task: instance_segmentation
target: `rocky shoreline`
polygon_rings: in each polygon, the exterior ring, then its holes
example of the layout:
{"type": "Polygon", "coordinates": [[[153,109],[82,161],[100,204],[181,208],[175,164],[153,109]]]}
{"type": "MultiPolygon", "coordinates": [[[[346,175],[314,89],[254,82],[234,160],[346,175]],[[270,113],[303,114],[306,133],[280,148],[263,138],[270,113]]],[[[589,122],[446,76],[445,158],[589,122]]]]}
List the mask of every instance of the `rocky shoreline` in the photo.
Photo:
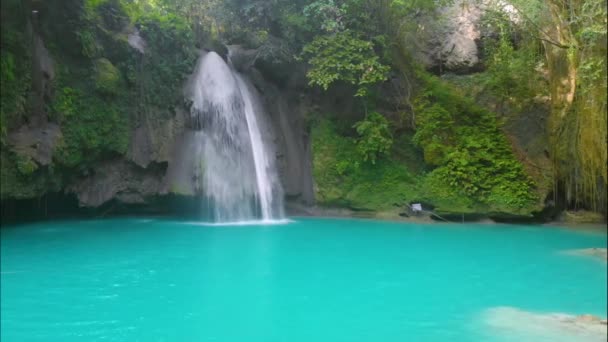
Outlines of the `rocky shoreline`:
{"type": "Polygon", "coordinates": [[[289,216],[335,218],[352,218],[373,219],[402,222],[421,223],[470,223],[487,224],[510,223],[530,223],[537,224],[549,227],[556,227],[580,230],[585,230],[596,231],[601,230],[606,231],[608,228],[606,222],[584,223],[572,222],[566,221],[559,217],[555,220],[547,222],[537,222],[533,220],[527,221],[523,220],[496,220],[487,215],[475,214],[468,214],[457,218],[444,219],[437,217],[433,218],[429,212],[424,212],[417,215],[405,215],[403,209],[399,210],[375,212],[376,211],[358,211],[346,208],[336,208],[316,206],[307,206],[295,203],[287,203],[286,207],[286,211],[289,216]]]}

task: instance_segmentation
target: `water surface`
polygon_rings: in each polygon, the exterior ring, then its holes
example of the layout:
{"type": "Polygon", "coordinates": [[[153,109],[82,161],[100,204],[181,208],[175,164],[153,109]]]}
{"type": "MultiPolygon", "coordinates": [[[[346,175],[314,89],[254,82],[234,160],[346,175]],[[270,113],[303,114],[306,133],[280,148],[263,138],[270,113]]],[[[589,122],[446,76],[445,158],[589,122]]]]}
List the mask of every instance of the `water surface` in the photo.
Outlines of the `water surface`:
{"type": "MultiPolygon", "coordinates": [[[[6,227],[1,229],[1,322],[0,337],[3,341],[403,341],[522,341],[522,337],[487,325],[484,314],[493,308],[507,306],[535,312],[557,312],[606,316],[606,263],[600,260],[563,254],[562,250],[606,246],[607,234],[533,226],[471,225],[422,225],[361,220],[317,219],[296,219],[290,224],[249,226],[215,226],[189,222],[150,219],[114,219],[110,220],[52,222],[6,227]]],[[[540,341],[538,336],[528,340],[540,341]]]]}

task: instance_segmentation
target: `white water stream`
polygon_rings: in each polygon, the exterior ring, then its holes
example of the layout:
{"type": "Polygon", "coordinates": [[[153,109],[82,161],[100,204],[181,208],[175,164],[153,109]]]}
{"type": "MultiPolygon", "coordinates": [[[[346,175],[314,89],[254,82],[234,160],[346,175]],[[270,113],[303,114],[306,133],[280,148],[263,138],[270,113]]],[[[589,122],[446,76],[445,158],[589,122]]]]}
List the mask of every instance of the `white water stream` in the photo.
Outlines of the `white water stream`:
{"type": "Polygon", "coordinates": [[[283,194],[276,171],[273,150],[264,141],[262,133],[264,129],[268,130],[269,125],[265,124],[266,117],[255,90],[246,80],[229,66],[220,56],[213,52],[209,52],[200,59],[191,86],[192,102],[190,127],[195,130],[195,149],[196,190],[204,195],[215,222],[232,222],[256,220],[269,221],[283,218],[283,194]]]}

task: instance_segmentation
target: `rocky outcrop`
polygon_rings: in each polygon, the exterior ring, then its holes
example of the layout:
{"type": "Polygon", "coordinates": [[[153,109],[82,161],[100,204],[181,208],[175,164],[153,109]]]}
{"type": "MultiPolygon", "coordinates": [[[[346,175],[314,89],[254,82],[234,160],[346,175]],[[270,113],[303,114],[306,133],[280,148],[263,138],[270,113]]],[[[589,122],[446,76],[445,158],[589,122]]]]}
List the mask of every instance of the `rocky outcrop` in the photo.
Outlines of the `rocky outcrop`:
{"type": "Polygon", "coordinates": [[[159,194],[163,188],[163,181],[166,170],[166,164],[154,164],[145,169],[127,161],[120,159],[100,163],[95,170],[94,174],[71,185],[66,190],[73,193],[77,196],[80,205],[87,207],[97,207],[113,199],[117,200],[124,203],[141,203],[145,202],[146,198],[152,196],[159,194]]]}
{"type": "Polygon", "coordinates": [[[132,133],[127,158],[139,166],[145,168],[152,162],[169,162],[174,159],[175,144],[182,133],[185,125],[185,113],[183,109],[177,109],[175,115],[170,118],[163,118],[163,111],[156,108],[148,108],[146,113],[137,124],[132,133]]]}
{"type": "Polygon", "coordinates": [[[25,125],[9,135],[8,142],[11,149],[20,155],[28,156],[42,166],[51,164],[53,151],[61,137],[60,126],[50,123],[35,127],[25,125]]]}
{"type": "Polygon", "coordinates": [[[448,6],[441,8],[433,17],[428,19],[424,26],[423,41],[417,56],[427,68],[435,70],[440,73],[447,72],[469,73],[483,68],[481,61],[481,39],[485,36],[491,36],[493,28],[482,25],[482,18],[488,9],[503,11],[508,14],[513,21],[517,21],[518,19],[514,8],[506,2],[498,0],[480,0],[476,1],[456,0],[448,6]]]}

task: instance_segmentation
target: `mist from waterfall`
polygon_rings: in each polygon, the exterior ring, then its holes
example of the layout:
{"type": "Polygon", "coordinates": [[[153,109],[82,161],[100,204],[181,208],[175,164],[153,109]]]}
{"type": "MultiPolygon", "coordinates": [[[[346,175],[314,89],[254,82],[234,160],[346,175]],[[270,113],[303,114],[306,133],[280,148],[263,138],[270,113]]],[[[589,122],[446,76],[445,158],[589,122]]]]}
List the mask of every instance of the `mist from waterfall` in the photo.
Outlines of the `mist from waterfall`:
{"type": "Polygon", "coordinates": [[[260,220],[269,221],[283,218],[283,193],[278,177],[274,161],[275,154],[270,143],[261,133],[271,136],[270,126],[255,89],[244,77],[236,72],[214,51],[201,56],[190,84],[191,107],[189,127],[194,131],[194,176],[195,192],[204,196],[205,209],[216,223],[260,220]]]}

